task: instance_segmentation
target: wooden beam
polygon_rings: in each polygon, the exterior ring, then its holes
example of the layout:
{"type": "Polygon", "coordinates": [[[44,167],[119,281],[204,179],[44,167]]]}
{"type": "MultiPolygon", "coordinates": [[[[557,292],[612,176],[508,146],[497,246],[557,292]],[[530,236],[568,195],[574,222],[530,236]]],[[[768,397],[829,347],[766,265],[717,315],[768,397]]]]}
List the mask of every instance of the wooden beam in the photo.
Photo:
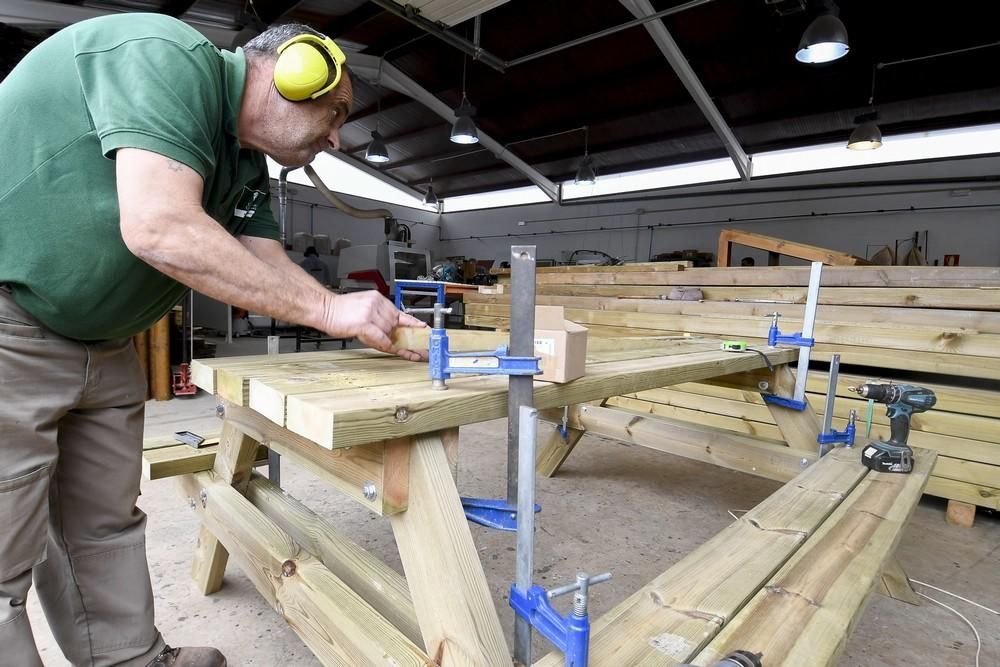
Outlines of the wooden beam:
{"type": "MultiPolygon", "coordinates": [[[[797,410],[770,403],[766,404],[784,439],[790,448],[802,451],[817,451],[818,447],[817,438],[823,428],[811,405],[807,394],[803,398],[806,405],[804,410],[797,410]]],[[[791,398],[794,392],[795,382],[795,376],[788,366],[778,366],[775,370],[771,384],[771,391],[778,396],[791,398]]]]}
{"type": "Polygon", "coordinates": [[[510,655],[479,557],[465,518],[441,437],[433,433],[413,438],[410,448],[410,503],[408,511],[389,517],[410,589],[427,653],[442,667],[469,665],[510,666],[510,655]]]}
{"type": "MultiPolygon", "coordinates": [[[[868,471],[857,461],[856,453],[836,450],[805,470],[757,506],[596,621],[592,627],[590,661],[594,666],[647,665],[673,665],[693,658],[738,612],[824,522],[868,471]]],[[[534,667],[557,667],[565,661],[557,650],[536,662],[534,667]]]]}
{"type": "Polygon", "coordinates": [[[712,664],[734,650],[740,649],[769,656],[768,665],[782,666],[807,665],[820,667],[835,664],[854,626],[861,616],[873,586],[888,562],[921,495],[934,462],[935,454],[929,451],[918,451],[915,458],[914,470],[908,475],[870,473],[823,524],[719,634],[694,660],[699,664],[712,664]]]}
{"type": "Polygon", "coordinates": [[[946,517],[947,522],[953,525],[969,528],[973,527],[976,510],[976,505],[954,500],[949,500],[947,504],[946,517]]]}
{"type": "Polygon", "coordinates": [[[263,597],[281,614],[323,665],[416,665],[430,667],[436,663],[314,556],[300,546],[279,526],[256,509],[247,498],[211,473],[181,477],[186,493],[197,496],[204,490],[207,497],[203,508],[200,502],[196,507],[207,527],[220,538],[263,597]]]}
{"type": "Polygon", "coordinates": [[[554,476],[585,433],[583,429],[567,426],[567,433],[565,438],[559,430],[559,425],[555,425],[551,430],[537,450],[536,463],[536,469],[537,473],[547,477],[554,476]]]}
{"type": "MultiPolygon", "coordinates": [[[[257,454],[259,443],[241,430],[233,423],[226,421],[223,425],[217,452],[213,465],[216,478],[222,483],[230,485],[239,493],[245,492],[257,454]]],[[[192,565],[192,574],[196,588],[205,596],[220,590],[228,557],[228,553],[212,529],[203,523],[201,527],[197,545],[192,565]]],[[[196,505],[200,504],[200,498],[196,495],[191,498],[196,505]]]]}
{"type": "MultiPolygon", "coordinates": [[[[836,346],[844,345],[990,357],[996,357],[1000,346],[1000,334],[979,332],[958,327],[903,327],[873,323],[844,324],[816,321],[813,338],[819,343],[836,346]]],[[[580,324],[652,329],[662,333],[667,331],[726,338],[759,338],[767,336],[768,322],[763,318],[748,319],[710,316],[690,317],[683,314],[567,308],[564,317],[580,324]]],[[[465,308],[469,316],[479,315],[509,317],[511,307],[501,304],[469,303],[465,308]]],[[[801,327],[801,322],[790,319],[782,322],[782,329],[791,331],[801,327]]],[[[658,304],[651,304],[650,308],[655,309],[658,304]]]]}
{"type": "MultiPolygon", "coordinates": [[[[925,308],[979,310],[1000,310],[1000,291],[993,289],[933,287],[824,287],[819,294],[819,305],[864,306],[882,306],[896,308],[925,308]]],[[[758,303],[777,305],[806,303],[807,287],[770,286],[766,287],[724,286],[703,286],[699,286],[706,302],[758,303]]],[[[650,285],[633,285],[624,290],[621,286],[600,284],[574,285],[545,284],[538,287],[539,296],[609,297],[629,299],[636,298],[666,299],[670,292],[670,286],[650,285]]]]}
{"type": "Polygon", "coordinates": [[[288,458],[378,515],[386,515],[405,510],[406,502],[402,496],[399,476],[401,469],[405,469],[405,459],[409,454],[408,450],[379,441],[343,449],[331,450],[325,449],[306,439],[276,425],[250,409],[226,404],[227,420],[239,425],[244,431],[251,434],[267,447],[288,458]],[[367,485],[370,493],[364,492],[367,485]]]}
{"type": "Polygon", "coordinates": [[[264,477],[255,474],[248,488],[247,497],[254,507],[288,534],[295,543],[320,560],[329,570],[416,645],[422,648],[423,644],[406,580],[392,568],[336,530],[320,517],[264,477]]]}
{"type": "Polygon", "coordinates": [[[732,244],[737,244],[809,261],[817,261],[829,265],[856,266],[872,264],[868,260],[850,254],[797,242],[745,231],[727,229],[720,232],[718,244],[718,266],[726,267],[731,265],[730,255],[732,244]]]}
{"type": "Polygon", "coordinates": [[[876,591],[887,597],[916,606],[921,606],[921,601],[912,588],[908,577],[896,558],[891,558],[884,567],[876,584],[876,591]]]}
{"type": "MultiPolygon", "coordinates": [[[[142,461],[142,472],[144,479],[153,480],[211,470],[213,467],[218,449],[218,445],[208,445],[196,449],[186,445],[176,445],[144,450],[142,461]]],[[[260,465],[267,462],[267,450],[263,447],[259,447],[254,465],[260,465]]]]}
{"type": "MultiPolygon", "coordinates": [[[[591,273],[541,274],[537,276],[537,285],[561,284],[578,284],[724,286],[764,286],[783,287],[808,285],[810,267],[693,268],[678,272],[662,271],[615,271],[615,267],[607,267],[608,271],[591,273]]],[[[821,282],[822,287],[840,287],[967,288],[1000,287],[1000,268],[994,267],[849,267],[835,266],[824,269],[821,282]]]]}
{"type": "MultiPolygon", "coordinates": [[[[287,397],[287,428],[324,447],[345,447],[368,442],[375,438],[394,438],[506,416],[506,379],[494,376],[451,379],[447,392],[435,391],[425,382],[405,385],[323,392],[287,397]]],[[[736,355],[720,351],[711,351],[591,364],[585,376],[566,384],[535,382],[535,404],[539,409],[581,403],[614,395],[762,367],[765,361],[757,354],[736,355]]],[[[774,350],[765,352],[772,362],[779,365],[791,361],[797,354],[797,350],[774,350]]]]}
{"type": "MultiPolygon", "coordinates": [[[[239,367],[248,367],[252,368],[259,365],[268,358],[263,355],[250,355],[246,356],[202,359],[192,360],[191,373],[192,382],[200,388],[211,394],[216,394],[216,374],[219,369],[233,369],[239,367]]],[[[367,348],[350,350],[309,352],[295,353],[296,362],[323,362],[362,358],[374,358],[387,356],[382,353],[367,348]]]]}
{"type": "MultiPolygon", "coordinates": [[[[675,261],[667,262],[630,263],[614,266],[580,265],[537,267],[536,274],[555,274],[559,275],[616,272],[670,272],[683,270],[690,267],[694,264],[689,261],[675,261]]],[[[511,268],[495,268],[490,270],[491,274],[501,276],[511,276],[511,268]]]]}
{"type": "Polygon", "coordinates": [[[742,436],[726,430],[674,420],[641,416],[610,408],[591,406],[574,407],[574,421],[590,433],[716,465],[726,468],[784,482],[793,478],[818,457],[815,452],[800,452],[778,443],[751,436],[742,436]]]}
{"type": "Polygon", "coordinates": [[[149,382],[153,400],[162,401],[171,399],[171,380],[172,382],[170,359],[170,328],[169,323],[172,313],[168,313],[155,323],[149,331],[149,382]]]}
{"type": "MultiPolygon", "coordinates": [[[[771,313],[780,312],[784,328],[793,329],[800,325],[805,309],[804,305],[796,304],[719,301],[688,301],[641,298],[537,295],[536,300],[539,305],[559,305],[575,309],[723,318],[737,318],[754,321],[758,325],[766,325],[771,313]]],[[[941,330],[942,309],[912,307],[908,308],[828,305],[817,309],[817,321],[834,324],[853,324],[886,326],[891,324],[917,328],[941,330]]],[[[973,330],[982,333],[1000,333],[1000,313],[981,310],[962,310],[951,305],[947,314],[949,328],[973,330]]],[[[474,294],[466,295],[465,304],[500,305],[510,306],[510,294],[474,294]]]]}

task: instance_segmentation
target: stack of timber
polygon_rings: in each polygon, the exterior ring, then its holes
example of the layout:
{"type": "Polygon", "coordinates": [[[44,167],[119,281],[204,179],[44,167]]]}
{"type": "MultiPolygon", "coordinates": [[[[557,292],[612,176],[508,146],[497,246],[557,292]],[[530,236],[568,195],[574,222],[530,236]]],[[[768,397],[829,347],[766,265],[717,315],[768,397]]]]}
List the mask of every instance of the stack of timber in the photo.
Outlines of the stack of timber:
{"type": "MultiPolygon", "coordinates": [[[[934,410],[914,416],[910,443],[941,453],[927,488],[928,494],[1000,510],[1000,340],[1000,267],[824,267],[815,332],[814,361],[825,362],[839,352],[842,366],[834,426],[842,429],[849,410],[855,408],[863,420],[868,407],[845,387],[870,379],[916,383],[931,387],[939,397],[934,410]]],[[[538,304],[566,306],[566,318],[589,327],[592,337],[679,335],[765,343],[770,313],[781,312],[780,329],[787,333],[801,330],[809,267],[685,268],[672,265],[637,264],[612,267],[538,269],[538,304]],[[700,289],[702,301],[667,300],[676,287],[700,289]]],[[[609,403],[618,409],[709,425],[772,439],[781,437],[758,394],[704,383],[691,383],[613,398],[609,403]]],[[[507,330],[509,326],[510,296],[505,294],[473,294],[466,297],[466,325],[507,330]]],[[[821,412],[827,384],[825,372],[811,372],[808,385],[812,406],[821,412]]],[[[888,435],[884,406],[876,406],[872,435],[888,435]]],[[[510,278],[500,271],[501,285],[510,278]]]]}

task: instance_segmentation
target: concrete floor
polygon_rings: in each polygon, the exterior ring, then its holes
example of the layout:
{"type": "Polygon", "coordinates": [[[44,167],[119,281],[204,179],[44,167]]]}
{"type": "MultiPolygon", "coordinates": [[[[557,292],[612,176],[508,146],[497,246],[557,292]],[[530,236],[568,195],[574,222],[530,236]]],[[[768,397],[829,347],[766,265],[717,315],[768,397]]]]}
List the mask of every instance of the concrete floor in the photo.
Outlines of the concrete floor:
{"type": "MultiPolygon", "coordinates": [[[[780,487],[774,482],[587,434],[555,478],[538,480],[538,500],[544,511],[536,518],[536,581],[548,588],[572,581],[578,568],[594,573],[612,570],[615,578],[591,591],[591,616],[599,616],[718,532],[732,520],[727,510],[749,509],[780,487]]],[[[319,664],[300,640],[256,592],[249,580],[231,564],[221,592],[205,598],[196,593],[190,583],[190,563],[199,526],[196,516],[181,500],[171,479],[143,483],[139,505],[149,515],[147,546],[160,630],[171,645],[214,645],[227,654],[230,666],[309,667],[319,664]]],[[[896,555],[910,576],[1000,610],[1000,517],[979,512],[974,529],[960,529],[944,522],[944,501],[925,497],[917,508],[896,555]]],[[[906,666],[965,667],[975,665],[976,642],[971,630],[955,615],[930,603],[916,607],[875,595],[848,643],[840,664],[846,667],[906,666]]],[[[282,470],[283,487],[351,538],[401,572],[401,567],[389,524],[286,462],[282,470]]],[[[464,496],[497,497],[505,495],[505,419],[462,428],[459,487],[464,496]]],[[[512,616],[506,594],[514,573],[514,535],[470,526],[508,639],[512,644],[512,616]]],[[[147,435],[218,428],[213,398],[202,393],[197,398],[147,404],[147,435]]],[[[1000,666],[1000,617],[933,591],[925,591],[962,612],[977,627],[983,642],[980,666],[1000,666]]],[[[30,600],[32,621],[46,667],[67,665],[47,628],[36,600],[30,600]]],[[[228,346],[220,343],[220,355],[264,353],[266,345],[258,338],[228,346]]],[[[535,658],[550,650],[536,638],[535,658]]]]}

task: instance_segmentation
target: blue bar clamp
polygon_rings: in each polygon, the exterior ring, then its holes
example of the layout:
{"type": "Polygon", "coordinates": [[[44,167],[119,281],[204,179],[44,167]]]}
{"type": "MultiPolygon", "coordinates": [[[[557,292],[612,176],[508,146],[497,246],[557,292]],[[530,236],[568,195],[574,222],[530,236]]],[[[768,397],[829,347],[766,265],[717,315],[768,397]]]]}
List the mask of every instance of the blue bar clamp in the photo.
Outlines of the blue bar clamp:
{"type": "MultiPolygon", "coordinates": [[[[444,327],[444,315],[452,313],[450,308],[444,308],[443,302],[437,301],[432,308],[406,308],[405,313],[433,313],[433,325],[429,341],[428,359],[432,388],[436,390],[448,390],[446,381],[454,374],[519,375],[536,375],[542,372],[539,366],[540,357],[519,357],[509,356],[507,345],[502,345],[491,351],[450,353],[447,331],[444,327]]],[[[503,500],[463,497],[462,502],[467,519],[480,525],[509,532],[516,531],[517,507],[503,500]]],[[[536,513],[540,511],[541,507],[535,503],[534,508],[536,513]]]]}
{"type": "Polygon", "coordinates": [[[578,573],[574,583],[549,591],[538,585],[533,585],[523,594],[515,584],[511,588],[509,601],[516,614],[528,620],[532,626],[564,653],[566,667],[586,667],[588,663],[590,628],[590,621],[587,609],[589,586],[609,580],[612,576],[610,572],[590,577],[585,573],[578,573]],[[565,617],[560,615],[551,605],[549,599],[575,591],[573,610],[565,617]]]}
{"type": "MultiPolygon", "coordinates": [[[[781,313],[775,312],[770,314],[772,321],[768,333],[767,341],[769,347],[775,347],[779,344],[783,344],[801,347],[814,347],[815,339],[802,336],[801,332],[796,332],[788,335],[780,333],[777,323],[781,313]]],[[[768,403],[799,411],[805,410],[807,406],[805,402],[772,394],[762,393],[762,398],[768,403]]]]}
{"type": "Polygon", "coordinates": [[[405,290],[422,293],[436,294],[436,301],[445,304],[445,283],[434,281],[404,280],[396,280],[394,283],[394,296],[397,309],[403,310],[402,297],[405,290]]]}

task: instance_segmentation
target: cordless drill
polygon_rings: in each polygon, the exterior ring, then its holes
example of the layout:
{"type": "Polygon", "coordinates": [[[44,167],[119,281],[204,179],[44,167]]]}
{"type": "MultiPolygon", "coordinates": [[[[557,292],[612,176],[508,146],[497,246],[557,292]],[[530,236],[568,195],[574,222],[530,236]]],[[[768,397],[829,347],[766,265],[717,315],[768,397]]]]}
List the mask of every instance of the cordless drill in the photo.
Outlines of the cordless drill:
{"type": "Polygon", "coordinates": [[[912,450],[907,444],[911,414],[928,411],[936,402],[936,395],[930,390],[920,386],[904,384],[879,384],[868,383],[848,389],[866,398],[887,405],[887,415],[890,419],[891,434],[889,442],[878,440],[870,442],[862,451],[862,463],[870,469],[881,472],[909,473],[913,470],[912,450]]]}

